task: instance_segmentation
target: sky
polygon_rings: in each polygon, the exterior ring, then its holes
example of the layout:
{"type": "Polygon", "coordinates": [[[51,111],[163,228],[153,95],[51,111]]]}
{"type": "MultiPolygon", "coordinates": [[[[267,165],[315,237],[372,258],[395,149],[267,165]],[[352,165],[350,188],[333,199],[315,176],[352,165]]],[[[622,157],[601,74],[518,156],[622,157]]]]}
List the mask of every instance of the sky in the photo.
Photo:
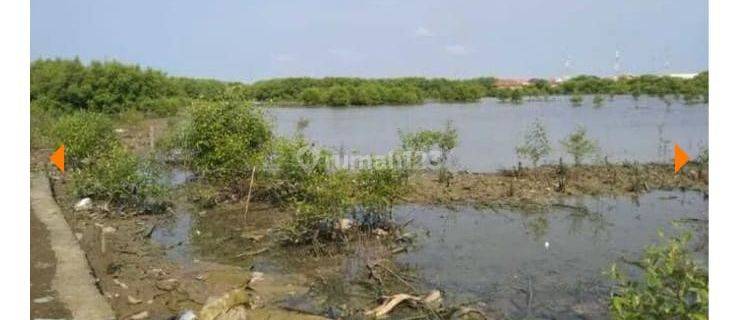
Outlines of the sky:
{"type": "Polygon", "coordinates": [[[387,77],[414,76],[461,78],[491,76],[507,78],[556,77],[580,74],[611,75],[617,73],[675,73],[704,71],[708,66],[708,4],[706,0],[466,0],[446,1],[424,0],[322,0],[318,1],[292,0],[251,1],[219,0],[203,1],[181,0],[31,0],[31,58],[79,58],[84,61],[113,59],[162,70],[171,75],[249,82],[269,78],[296,76],[324,77],[329,76],[387,77]],[[620,55],[618,72],[615,68],[616,51],[620,55]]]}

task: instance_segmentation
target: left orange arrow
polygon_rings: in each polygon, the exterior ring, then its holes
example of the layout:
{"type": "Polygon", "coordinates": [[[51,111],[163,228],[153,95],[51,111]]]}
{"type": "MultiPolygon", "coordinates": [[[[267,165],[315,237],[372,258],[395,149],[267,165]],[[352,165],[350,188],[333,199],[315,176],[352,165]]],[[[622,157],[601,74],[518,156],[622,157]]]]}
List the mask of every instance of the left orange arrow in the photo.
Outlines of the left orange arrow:
{"type": "Polygon", "coordinates": [[[65,164],[65,145],[63,144],[50,156],[50,160],[60,171],[64,172],[65,164]]]}

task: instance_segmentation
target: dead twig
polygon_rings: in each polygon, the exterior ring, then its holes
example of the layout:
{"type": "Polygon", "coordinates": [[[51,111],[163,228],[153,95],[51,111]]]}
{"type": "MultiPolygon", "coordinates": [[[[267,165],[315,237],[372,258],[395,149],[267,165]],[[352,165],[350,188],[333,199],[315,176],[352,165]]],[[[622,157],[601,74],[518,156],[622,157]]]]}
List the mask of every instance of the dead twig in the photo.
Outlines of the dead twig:
{"type": "Polygon", "coordinates": [[[252,171],[250,181],[245,207],[244,216],[246,216],[248,212],[252,191],[254,180],[256,167],[252,167],[252,171]]]}
{"type": "Polygon", "coordinates": [[[376,275],[376,272],[372,269],[377,266],[381,268],[383,270],[396,278],[402,283],[409,288],[414,292],[416,291],[416,288],[411,284],[404,278],[402,276],[383,265],[379,262],[373,262],[375,263],[370,263],[366,265],[370,269],[370,273],[372,273],[376,275]]]}
{"type": "Polygon", "coordinates": [[[265,252],[269,250],[269,247],[264,247],[266,248],[263,248],[256,250],[242,253],[237,255],[236,258],[241,258],[241,257],[258,255],[265,252]]]}

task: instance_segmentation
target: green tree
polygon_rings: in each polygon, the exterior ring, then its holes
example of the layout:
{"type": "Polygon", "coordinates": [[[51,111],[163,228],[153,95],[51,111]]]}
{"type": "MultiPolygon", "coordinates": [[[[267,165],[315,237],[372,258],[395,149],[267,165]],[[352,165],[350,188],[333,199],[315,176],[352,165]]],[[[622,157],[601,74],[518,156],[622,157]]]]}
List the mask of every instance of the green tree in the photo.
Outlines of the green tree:
{"type": "Polygon", "coordinates": [[[346,87],[342,86],[332,86],[328,91],[326,101],[327,104],[333,106],[348,106],[351,102],[351,96],[349,91],[346,87]]]}
{"type": "Polygon", "coordinates": [[[306,89],[300,93],[300,101],[307,105],[317,105],[324,104],[325,100],[323,92],[318,88],[313,87],[306,89]]]}

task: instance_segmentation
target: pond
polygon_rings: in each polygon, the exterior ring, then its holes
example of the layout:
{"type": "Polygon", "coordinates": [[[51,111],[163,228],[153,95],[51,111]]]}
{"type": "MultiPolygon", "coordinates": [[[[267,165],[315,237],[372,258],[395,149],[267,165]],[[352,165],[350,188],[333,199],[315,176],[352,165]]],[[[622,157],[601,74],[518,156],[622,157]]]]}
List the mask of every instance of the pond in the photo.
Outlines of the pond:
{"type": "Polygon", "coordinates": [[[447,121],[452,121],[459,134],[459,145],[453,152],[453,165],[455,169],[479,172],[488,172],[513,167],[519,160],[514,150],[523,140],[527,126],[536,119],[540,119],[547,129],[553,150],[547,161],[554,162],[564,155],[559,141],[581,125],[588,129],[588,135],[598,141],[602,156],[611,161],[671,162],[673,143],[678,143],[689,155],[695,155],[708,144],[708,109],[706,104],[686,105],[677,101],[667,103],[657,98],[641,97],[637,102],[629,96],[618,96],[611,100],[605,99],[604,105],[598,108],[593,106],[591,97],[586,97],[582,107],[572,107],[567,97],[550,97],[548,101],[540,100],[527,101],[520,105],[499,102],[495,99],[482,99],[479,103],[460,104],[430,103],[412,106],[336,107],[283,107],[269,108],[268,112],[274,118],[278,134],[293,135],[300,119],[306,119],[309,125],[303,130],[307,137],[321,145],[336,150],[353,151],[359,154],[385,154],[399,146],[398,130],[409,132],[425,129],[442,129],[447,121]]]}

